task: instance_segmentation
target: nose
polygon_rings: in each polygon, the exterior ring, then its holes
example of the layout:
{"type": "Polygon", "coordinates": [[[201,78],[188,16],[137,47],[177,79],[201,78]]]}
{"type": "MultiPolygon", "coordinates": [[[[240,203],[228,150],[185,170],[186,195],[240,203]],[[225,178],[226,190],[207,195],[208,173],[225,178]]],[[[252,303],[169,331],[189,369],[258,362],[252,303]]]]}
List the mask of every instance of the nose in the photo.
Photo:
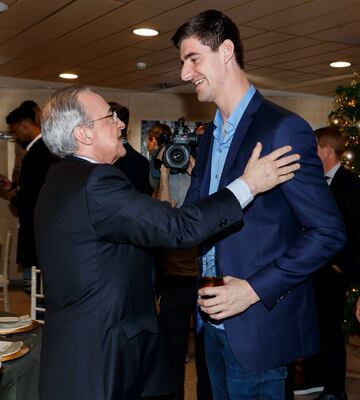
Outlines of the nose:
{"type": "Polygon", "coordinates": [[[184,62],[184,64],[182,66],[181,75],[181,79],[184,81],[190,81],[192,76],[192,71],[191,64],[184,62]]]}

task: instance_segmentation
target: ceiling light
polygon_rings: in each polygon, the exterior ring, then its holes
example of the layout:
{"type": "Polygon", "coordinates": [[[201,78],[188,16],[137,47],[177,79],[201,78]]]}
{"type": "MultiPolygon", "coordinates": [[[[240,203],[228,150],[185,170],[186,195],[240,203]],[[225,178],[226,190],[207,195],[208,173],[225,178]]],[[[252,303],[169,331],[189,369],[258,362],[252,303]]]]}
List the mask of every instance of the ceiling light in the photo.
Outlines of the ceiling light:
{"type": "Polygon", "coordinates": [[[65,79],[77,79],[78,77],[78,75],[71,73],[63,73],[59,74],[59,77],[65,79]]]}
{"type": "Polygon", "coordinates": [[[143,28],[139,28],[141,29],[134,29],[133,32],[134,34],[142,36],[154,36],[158,35],[158,31],[157,31],[153,29],[143,28]]]}
{"type": "Polygon", "coordinates": [[[0,3],[0,13],[5,11],[9,8],[8,7],[5,3],[1,2],[0,3]]]}
{"type": "Polygon", "coordinates": [[[147,64],[144,62],[137,62],[136,64],[136,68],[139,70],[145,70],[147,68],[147,64]]]}
{"type": "Polygon", "coordinates": [[[351,66],[351,63],[350,62],[342,61],[337,61],[339,62],[334,62],[330,63],[330,66],[336,68],[343,68],[351,66]]]}

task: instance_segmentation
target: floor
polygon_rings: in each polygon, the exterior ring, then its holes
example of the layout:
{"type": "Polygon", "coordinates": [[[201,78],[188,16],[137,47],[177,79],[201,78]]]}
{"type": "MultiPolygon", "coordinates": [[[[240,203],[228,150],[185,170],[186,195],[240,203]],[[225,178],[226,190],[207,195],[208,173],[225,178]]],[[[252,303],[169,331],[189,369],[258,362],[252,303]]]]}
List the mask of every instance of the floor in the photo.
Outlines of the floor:
{"type": "MultiPolygon", "coordinates": [[[[196,375],[194,361],[194,350],[193,341],[190,339],[189,354],[189,361],[186,365],[185,392],[185,400],[196,400],[195,386],[196,384],[196,375]]],[[[19,288],[15,287],[10,290],[10,306],[11,312],[21,315],[30,314],[30,296],[26,294],[19,288]]],[[[348,400],[360,400],[360,379],[353,379],[347,378],[347,388],[348,400]]],[[[311,400],[315,398],[316,394],[315,395],[299,396],[294,397],[297,400],[311,400]]],[[[1,305],[0,310],[1,312],[1,305]]]]}

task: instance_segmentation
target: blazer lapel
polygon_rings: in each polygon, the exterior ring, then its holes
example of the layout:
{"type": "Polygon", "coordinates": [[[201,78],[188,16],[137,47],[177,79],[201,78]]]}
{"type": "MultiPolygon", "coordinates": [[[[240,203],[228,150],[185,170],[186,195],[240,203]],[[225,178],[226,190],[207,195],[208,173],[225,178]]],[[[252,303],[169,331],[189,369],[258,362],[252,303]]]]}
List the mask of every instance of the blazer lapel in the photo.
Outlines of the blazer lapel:
{"type": "Polygon", "coordinates": [[[258,109],[263,99],[262,95],[257,91],[256,92],[247,107],[237,127],[225,162],[220,181],[219,185],[219,189],[222,188],[227,184],[230,183],[226,181],[226,177],[227,177],[240,151],[243,140],[253,119],[253,115],[258,109]]]}
{"type": "Polygon", "coordinates": [[[200,187],[200,193],[201,197],[207,197],[209,193],[210,178],[211,172],[211,166],[212,150],[214,138],[213,133],[215,127],[213,123],[211,123],[204,133],[201,142],[201,154],[199,154],[199,158],[205,161],[198,164],[202,166],[202,170],[200,173],[201,176],[203,176],[200,187]]]}

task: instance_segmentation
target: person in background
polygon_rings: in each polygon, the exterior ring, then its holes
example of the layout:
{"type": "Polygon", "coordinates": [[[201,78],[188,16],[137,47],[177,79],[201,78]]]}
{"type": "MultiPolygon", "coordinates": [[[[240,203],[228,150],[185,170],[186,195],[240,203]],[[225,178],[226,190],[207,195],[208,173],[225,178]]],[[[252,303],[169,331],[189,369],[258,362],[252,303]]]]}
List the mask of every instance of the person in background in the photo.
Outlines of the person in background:
{"type": "Polygon", "coordinates": [[[127,140],[127,136],[129,128],[129,111],[126,107],[114,102],[109,102],[112,111],[116,112],[118,116],[125,126],[121,132],[123,144],[127,154],[115,161],[114,165],[123,171],[135,188],[141,192],[152,196],[153,189],[149,182],[149,171],[150,173],[149,161],[129,144],[127,140]]]}
{"type": "Polygon", "coordinates": [[[316,153],[316,141],[310,126],[299,116],[266,100],[247,79],[244,69],[244,52],[238,28],[227,16],[217,10],[209,10],[196,15],[179,27],[172,39],[179,51],[182,65],[181,79],[194,85],[199,102],[214,102],[218,109],[212,122],[203,135],[185,204],[221,189],[245,168],[245,164],[255,143],[262,142],[264,155],[285,143],[290,143],[294,151],[301,154],[301,168],[294,179],[256,198],[244,211],[244,224],[234,229],[230,235],[220,236],[206,245],[203,251],[217,256],[224,278],[224,286],[202,288],[198,292],[200,309],[217,323],[205,322],[205,351],[214,400],[262,398],[269,400],[282,400],[285,395],[286,364],[318,351],[319,342],[311,279],[311,275],[344,246],[346,233],[339,212],[324,180],[321,163],[316,153]]]}
{"type": "Polygon", "coordinates": [[[160,172],[156,165],[155,166],[158,152],[160,147],[166,143],[167,143],[172,134],[171,128],[168,125],[164,124],[157,123],[148,130],[146,143],[149,154],[150,166],[150,175],[149,179],[151,185],[155,191],[155,193],[158,188],[160,179],[160,172]]]}
{"type": "Polygon", "coordinates": [[[346,302],[346,293],[350,283],[359,283],[360,267],[359,263],[360,255],[360,211],[359,207],[360,201],[360,178],[354,173],[341,166],[341,158],[345,150],[345,141],[339,130],[335,127],[325,127],[315,130],[318,146],[318,153],[323,165],[324,175],[344,220],[347,233],[347,241],[345,247],[338,253],[313,276],[316,302],[320,331],[321,353],[304,360],[303,365],[304,382],[300,386],[295,388],[294,394],[299,395],[313,393],[317,391],[322,391],[316,400],[347,400],[345,391],[346,363],[346,354],[345,341],[342,329],[344,311],[346,302]]]}
{"type": "MultiPolygon", "coordinates": [[[[18,179],[20,172],[21,164],[22,160],[26,153],[26,147],[28,143],[24,142],[20,142],[19,140],[16,140],[15,155],[15,159],[14,166],[12,174],[12,181],[14,185],[17,185],[18,179]]],[[[35,101],[31,100],[24,100],[19,107],[23,109],[27,108],[35,112],[34,121],[41,130],[41,110],[35,101]]]]}
{"type": "Polygon", "coordinates": [[[132,400],[169,393],[171,388],[158,329],[151,273],[152,258],[147,249],[153,247],[188,247],[198,244],[210,236],[222,233],[240,223],[242,215],[241,204],[261,192],[292,178],[299,167],[297,154],[278,159],[292,148],[285,146],[260,159],[261,144],[256,145],[244,174],[221,191],[181,210],[137,191],[123,173],[111,164],[126,153],[121,140],[121,131],[125,125],[102,97],[80,84],[59,89],[48,100],[43,111],[43,135],[45,143],[61,159],[51,167],[37,203],[35,214],[35,225],[37,249],[43,275],[46,303],[46,312],[42,340],[39,387],[41,400],[132,400]]]}
{"type": "Polygon", "coordinates": [[[26,146],[26,153],[22,160],[17,183],[13,183],[5,177],[0,177],[1,182],[5,191],[15,193],[11,198],[11,204],[17,207],[19,222],[19,226],[17,248],[17,263],[20,264],[23,270],[23,282],[25,292],[30,293],[31,287],[31,267],[34,265],[39,266],[36,250],[34,233],[33,216],[38,195],[43,184],[49,167],[55,160],[42,140],[41,129],[38,123],[38,118],[32,103],[25,102],[7,115],[6,121],[12,134],[21,145],[26,146]]]}

